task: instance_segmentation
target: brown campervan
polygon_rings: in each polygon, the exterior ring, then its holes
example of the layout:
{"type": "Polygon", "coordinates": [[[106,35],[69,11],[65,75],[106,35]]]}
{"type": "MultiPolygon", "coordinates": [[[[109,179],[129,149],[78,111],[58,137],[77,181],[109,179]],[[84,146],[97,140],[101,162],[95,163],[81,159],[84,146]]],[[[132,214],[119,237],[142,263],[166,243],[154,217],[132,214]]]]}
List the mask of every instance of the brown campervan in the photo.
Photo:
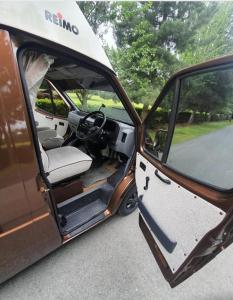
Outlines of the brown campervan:
{"type": "Polygon", "coordinates": [[[184,70],[171,77],[142,123],[119,82],[103,50],[76,3],[52,2],[4,2],[0,3],[0,209],[0,282],[4,281],[57,248],[115,214],[127,215],[139,207],[139,225],[164,276],[173,288],[203,266],[232,242],[233,226],[232,212],[233,190],[233,164],[231,159],[233,130],[231,120],[233,105],[233,56],[225,57],[184,70]],[[200,127],[199,134],[195,133],[195,125],[200,127]],[[190,127],[194,133],[188,134],[190,127]]]}

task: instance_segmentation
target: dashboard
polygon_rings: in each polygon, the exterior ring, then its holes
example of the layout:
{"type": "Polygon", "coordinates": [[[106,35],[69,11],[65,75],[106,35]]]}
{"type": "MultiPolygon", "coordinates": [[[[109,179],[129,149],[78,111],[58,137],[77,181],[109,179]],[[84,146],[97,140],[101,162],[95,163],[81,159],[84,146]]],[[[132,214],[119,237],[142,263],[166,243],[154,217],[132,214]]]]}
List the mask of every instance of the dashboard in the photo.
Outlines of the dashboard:
{"type": "MultiPolygon", "coordinates": [[[[129,157],[131,156],[134,150],[135,138],[135,130],[134,126],[118,121],[107,118],[106,122],[103,129],[108,136],[108,147],[114,151],[122,153],[129,157]]],[[[78,111],[71,111],[68,116],[68,120],[69,126],[72,132],[76,134],[80,121],[86,114],[82,112],[78,111]]],[[[101,123],[101,118],[88,118],[87,120],[90,125],[97,125],[101,123]]]]}

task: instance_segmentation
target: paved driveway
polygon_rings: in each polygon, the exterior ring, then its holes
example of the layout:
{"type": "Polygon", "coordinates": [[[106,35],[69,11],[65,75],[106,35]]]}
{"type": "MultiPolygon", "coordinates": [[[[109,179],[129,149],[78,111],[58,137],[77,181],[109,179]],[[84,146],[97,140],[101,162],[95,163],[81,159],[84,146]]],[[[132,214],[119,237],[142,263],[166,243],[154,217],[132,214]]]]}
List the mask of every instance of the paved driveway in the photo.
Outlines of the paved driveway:
{"type": "Polygon", "coordinates": [[[200,271],[175,289],[171,289],[162,276],[138,227],[138,215],[137,212],[127,217],[116,216],[53,253],[2,285],[0,289],[0,300],[29,299],[83,299],[87,300],[104,299],[154,299],[152,300],[174,299],[228,300],[233,299],[233,246],[227,249],[200,271]]]}
{"type": "Polygon", "coordinates": [[[186,174],[190,175],[201,180],[203,180],[224,188],[228,188],[233,186],[233,124],[224,128],[185,142],[172,146],[170,152],[167,163],[186,174]]]}

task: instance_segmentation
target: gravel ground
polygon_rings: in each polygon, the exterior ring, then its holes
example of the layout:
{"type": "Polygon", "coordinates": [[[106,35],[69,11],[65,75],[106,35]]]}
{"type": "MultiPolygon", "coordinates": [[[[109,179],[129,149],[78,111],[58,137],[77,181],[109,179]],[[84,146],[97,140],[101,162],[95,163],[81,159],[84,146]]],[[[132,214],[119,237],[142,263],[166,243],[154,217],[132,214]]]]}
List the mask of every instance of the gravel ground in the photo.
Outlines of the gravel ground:
{"type": "Polygon", "coordinates": [[[24,299],[67,299],[119,299],[161,299],[190,299],[212,300],[221,299],[233,299],[233,246],[227,249],[200,271],[174,289],[170,288],[160,272],[138,226],[138,213],[136,212],[127,217],[116,216],[76,239],[3,284],[0,289],[0,298],[5,300],[24,299]]]}

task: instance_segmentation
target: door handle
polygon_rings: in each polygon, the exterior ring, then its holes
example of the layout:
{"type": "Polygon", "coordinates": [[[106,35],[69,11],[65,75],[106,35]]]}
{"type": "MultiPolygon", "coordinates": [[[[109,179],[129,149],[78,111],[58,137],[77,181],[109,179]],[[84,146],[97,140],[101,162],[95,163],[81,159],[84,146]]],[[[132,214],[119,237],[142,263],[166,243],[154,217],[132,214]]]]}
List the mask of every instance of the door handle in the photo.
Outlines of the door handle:
{"type": "Polygon", "coordinates": [[[147,176],[146,176],[145,180],[146,178],[146,183],[144,187],[144,190],[147,190],[148,188],[148,186],[150,178],[147,176]]]}
{"type": "Polygon", "coordinates": [[[158,174],[158,170],[156,168],[155,173],[155,175],[163,182],[170,185],[171,183],[172,182],[168,179],[163,178],[162,176],[158,174]]]}
{"type": "Polygon", "coordinates": [[[49,119],[53,119],[53,117],[51,116],[46,115],[45,118],[49,119]]]}
{"type": "Polygon", "coordinates": [[[140,162],[140,168],[144,171],[146,171],[146,165],[142,162],[140,162]]]}

